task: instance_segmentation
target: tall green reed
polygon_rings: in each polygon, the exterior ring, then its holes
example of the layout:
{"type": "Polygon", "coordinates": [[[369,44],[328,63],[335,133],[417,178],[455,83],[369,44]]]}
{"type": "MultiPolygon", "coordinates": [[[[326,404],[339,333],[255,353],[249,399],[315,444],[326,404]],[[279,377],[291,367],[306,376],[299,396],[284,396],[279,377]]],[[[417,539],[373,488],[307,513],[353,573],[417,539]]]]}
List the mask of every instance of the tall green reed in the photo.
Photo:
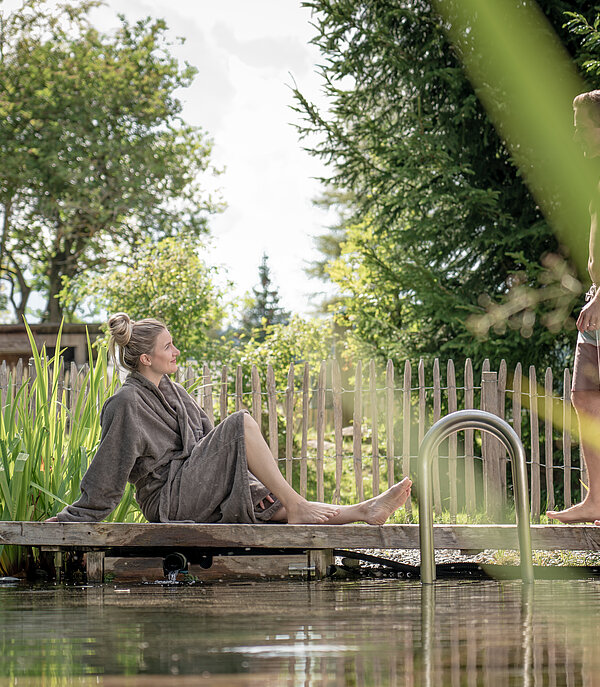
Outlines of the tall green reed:
{"type": "MultiPolygon", "coordinates": [[[[54,356],[48,357],[45,346],[38,351],[30,329],[26,323],[27,330],[33,354],[33,374],[22,381],[18,388],[13,388],[13,374],[9,375],[6,397],[0,412],[0,520],[23,521],[38,521],[54,515],[79,497],[81,480],[96,450],[100,437],[100,412],[104,403],[117,389],[119,376],[109,374],[106,346],[100,346],[94,359],[88,336],[89,367],[78,385],[81,390],[71,410],[67,403],[67,392],[60,383],[62,361],[60,351],[60,330],[57,339],[54,356]]],[[[27,552],[22,547],[0,546],[0,573],[13,574],[25,568],[27,552]]],[[[137,521],[143,518],[134,500],[132,488],[129,484],[120,504],[107,520],[118,521],[137,521]]],[[[71,379],[71,394],[76,380],[71,379]]]]}

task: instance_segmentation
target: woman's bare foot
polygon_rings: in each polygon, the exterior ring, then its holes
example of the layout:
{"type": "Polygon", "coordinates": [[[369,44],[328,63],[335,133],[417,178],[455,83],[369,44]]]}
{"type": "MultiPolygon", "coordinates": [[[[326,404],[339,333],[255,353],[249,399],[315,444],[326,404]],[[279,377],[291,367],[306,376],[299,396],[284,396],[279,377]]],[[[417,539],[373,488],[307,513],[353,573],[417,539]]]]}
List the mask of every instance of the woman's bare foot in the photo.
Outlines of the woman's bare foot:
{"type": "Polygon", "coordinates": [[[338,507],[329,504],[318,502],[310,502],[302,499],[294,503],[286,506],[287,520],[288,524],[325,524],[332,518],[339,514],[340,510],[338,507]]]}
{"type": "Polygon", "coordinates": [[[405,503],[410,494],[412,482],[407,476],[404,479],[397,483],[381,494],[373,498],[368,500],[362,504],[365,508],[365,516],[364,521],[368,524],[379,525],[383,525],[392,514],[405,503]]]}
{"type": "Polygon", "coordinates": [[[600,515],[600,506],[592,503],[587,499],[581,503],[560,511],[547,511],[546,514],[549,518],[557,520],[563,523],[596,522],[600,515]]]}

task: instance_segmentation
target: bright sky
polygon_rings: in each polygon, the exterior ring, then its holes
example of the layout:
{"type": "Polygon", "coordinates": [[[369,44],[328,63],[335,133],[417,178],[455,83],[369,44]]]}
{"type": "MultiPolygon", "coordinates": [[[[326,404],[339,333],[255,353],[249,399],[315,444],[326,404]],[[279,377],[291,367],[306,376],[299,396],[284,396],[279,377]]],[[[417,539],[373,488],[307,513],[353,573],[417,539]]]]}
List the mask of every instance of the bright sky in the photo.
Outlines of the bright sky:
{"type": "Polygon", "coordinates": [[[215,141],[213,161],[226,172],[216,180],[229,209],[211,220],[214,247],[207,259],[211,264],[224,264],[239,296],[250,290],[258,282],[258,267],[263,251],[267,253],[274,282],[279,289],[282,305],[295,312],[308,313],[311,309],[311,293],[324,289],[319,281],[309,280],[302,270],[307,261],[319,257],[312,240],[331,220],[324,211],[314,207],[311,201],[321,192],[321,185],[313,178],[323,173],[321,162],[302,150],[293,124],[299,117],[290,108],[293,102],[290,86],[294,79],[303,93],[313,99],[320,99],[319,82],[314,66],[320,57],[316,47],[307,45],[313,34],[308,10],[300,6],[300,0],[109,0],[106,7],[95,14],[94,23],[105,30],[115,25],[117,12],[123,13],[130,21],[147,16],[164,17],[173,36],[185,37],[185,44],[174,53],[198,68],[199,72],[191,87],[181,92],[186,122],[203,127],[215,141]]]}
{"type": "MultiPolygon", "coordinates": [[[[295,312],[308,315],[321,298],[310,295],[325,288],[321,281],[308,279],[303,270],[308,262],[319,257],[312,239],[334,220],[332,216],[311,204],[323,187],[313,178],[326,173],[321,163],[302,150],[293,123],[300,119],[290,108],[294,103],[290,88],[294,79],[303,94],[313,101],[322,102],[319,79],[314,70],[319,60],[319,50],[308,44],[313,35],[309,11],[300,6],[300,0],[106,0],[106,6],[92,13],[93,23],[105,32],[118,25],[117,13],[123,13],[130,22],[148,16],[165,18],[172,37],[185,37],[185,45],[173,49],[173,54],[200,70],[190,88],[181,91],[180,98],[184,104],[183,118],[191,124],[201,126],[214,140],[213,163],[226,171],[216,181],[228,206],[225,212],[210,220],[214,246],[206,257],[206,262],[225,266],[228,278],[235,283],[235,296],[241,296],[258,283],[258,268],[263,252],[267,253],[273,281],[279,290],[282,306],[295,312]]],[[[21,6],[21,0],[0,0],[3,11],[11,11],[21,6]]]]}

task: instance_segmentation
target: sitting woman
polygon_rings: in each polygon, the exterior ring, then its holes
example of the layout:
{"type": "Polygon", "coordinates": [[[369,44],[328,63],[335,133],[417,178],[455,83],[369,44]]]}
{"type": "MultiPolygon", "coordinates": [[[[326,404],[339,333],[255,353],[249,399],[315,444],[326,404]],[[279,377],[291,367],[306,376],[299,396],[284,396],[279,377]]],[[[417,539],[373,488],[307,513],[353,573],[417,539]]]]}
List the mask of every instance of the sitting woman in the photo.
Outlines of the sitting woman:
{"type": "Polygon", "coordinates": [[[340,506],[308,501],[297,493],[283,478],[257,424],[246,411],[235,412],[213,428],[207,416],[182,386],[172,381],[169,375],[176,372],[179,353],[165,325],[153,318],[134,322],[123,312],[110,317],[110,350],[114,360],[117,345],[121,365],[130,372],[122,386],[104,405],[101,417],[102,434],[97,452],[82,480],[80,498],[47,521],[72,522],[99,521],[109,515],[118,504],[129,481],[135,486],[137,502],[149,522],[255,523],[266,522],[341,524],[360,521],[381,526],[397,508],[404,504],[410,493],[411,481],[405,478],[377,497],[354,505],[340,506]]]}

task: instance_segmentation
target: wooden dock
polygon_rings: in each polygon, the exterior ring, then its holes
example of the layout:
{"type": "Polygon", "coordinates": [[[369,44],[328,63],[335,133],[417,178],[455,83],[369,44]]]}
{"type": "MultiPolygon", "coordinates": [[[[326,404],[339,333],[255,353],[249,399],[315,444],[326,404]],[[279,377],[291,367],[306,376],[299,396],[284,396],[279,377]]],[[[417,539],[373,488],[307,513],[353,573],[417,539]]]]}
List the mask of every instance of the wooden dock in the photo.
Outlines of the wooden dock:
{"type": "MultiPolygon", "coordinates": [[[[86,552],[86,568],[89,581],[102,581],[104,573],[104,558],[114,556],[164,556],[175,551],[195,552],[204,561],[212,560],[213,555],[228,555],[232,552],[270,555],[276,553],[307,555],[317,578],[324,575],[328,565],[333,563],[333,549],[419,549],[419,525],[328,525],[248,524],[68,523],[20,522],[1,521],[0,526],[0,545],[15,545],[38,548],[46,552],[54,552],[59,570],[63,553],[73,551],[86,552]]],[[[476,550],[491,549],[502,550],[519,548],[516,525],[434,525],[434,545],[436,549],[476,550]]],[[[531,525],[532,546],[533,550],[600,550],[600,528],[592,525],[531,525]]]]}

